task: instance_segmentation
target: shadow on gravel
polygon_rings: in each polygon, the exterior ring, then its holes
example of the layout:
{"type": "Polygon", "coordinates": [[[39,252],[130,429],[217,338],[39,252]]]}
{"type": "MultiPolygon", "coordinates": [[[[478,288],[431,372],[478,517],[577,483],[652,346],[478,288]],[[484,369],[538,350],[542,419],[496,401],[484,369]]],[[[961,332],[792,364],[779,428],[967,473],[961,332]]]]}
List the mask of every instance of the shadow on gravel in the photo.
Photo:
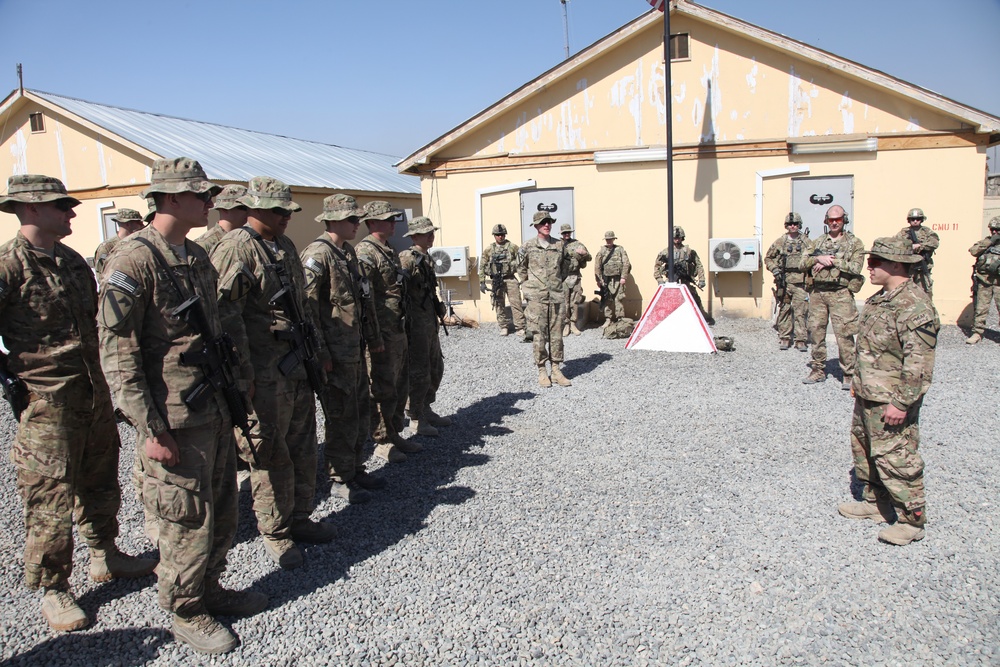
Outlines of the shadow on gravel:
{"type": "Polygon", "coordinates": [[[143,665],[157,658],[161,646],[174,641],[172,634],[167,630],[148,628],[125,629],[61,634],[45,641],[25,653],[0,662],[0,667],[13,667],[45,665],[143,665]]]}
{"type": "Polygon", "coordinates": [[[566,360],[563,365],[563,371],[570,378],[577,377],[592,371],[602,364],[612,359],[612,355],[603,352],[591,354],[585,357],[574,359],[566,360]]]}
{"type": "MultiPolygon", "coordinates": [[[[412,438],[424,446],[423,452],[409,455],[407,462],[388,465],[378,471],[388,482],[385,490],[375,492],[374,500],[364,505],[352,505],[323,519],[334,521],[340,535],[330,544],[305,547],[306,563],[300,570],[270,572],[251,586],[269,595],[272,609],[345,577],[352,566],[379,554],[399,542],[415,534],[427,525],[427,517],[440,506],[461,504],[475,496],[475,490],[464,486],[451,486],[460,470],[466,467],[484,465],[490,457],[478,451],[485,443],[485,438],[500,436],[512,432],[501,424],[506,418],[524,411],[515,404],[535,398],[531,392],[506,393],[484,398],[450,415],[455,424],[441,429],[441,436],[434,438],[412,438]]],[[[319,494],[329,494],[329,483],[323,475],[319,494]]]]}

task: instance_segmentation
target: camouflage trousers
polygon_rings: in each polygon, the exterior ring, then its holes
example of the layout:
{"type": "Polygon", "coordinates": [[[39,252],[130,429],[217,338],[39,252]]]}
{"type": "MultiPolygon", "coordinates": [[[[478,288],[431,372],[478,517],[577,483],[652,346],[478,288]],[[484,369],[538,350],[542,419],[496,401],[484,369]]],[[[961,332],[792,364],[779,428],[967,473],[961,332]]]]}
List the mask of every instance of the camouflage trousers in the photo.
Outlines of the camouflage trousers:
{"type": "Polygon", "coordinates": [[[988,285],[977,280],[974,304],[974,323],[972,328],[972,332],[982,335],[986,327],[986,322],[989,312],[991,304],[994,304],[1000,313],[1000,286],[988,285]]]}
{"type": "Polygon", "coordinates": [[[502,329],[506,329],[513,323],[515,330],[525,330],[525,313],[519,284],[516,278],[511,277],[503,280],[505,288],[504,295],[494,309],[498,325],[502,329]],[[505,301],[509,304],[512,317],[508,316],[505,301]]]}
{"type": "Polygon", "coordinates": [[[327,376],[326,397],[326,409],[331,411],[325,415],[325,459],[328,472],[333,480],[343,483],[353,479],[358,471],[363,471],[365,458],[363,451],[368,435],[370,401],[368,371],[366,361],[362,356],[358,362],[334,362],[334,371],[327,376]]]}
{"type": "Polygon", "coordinates": [[[854,337],[858,332],[860,318],[855,302],[854,295],[845,287],[830,291],[814,290],[809,292],[808,331],[811,348],[811,359],[809,366],[815,370],[825,370],[827,355],[826,337],[828,321],[832,326],[838,347],[840,369],[845,377],[854,376],[856,360],[854,337]]]}
{"type": "Polygon", "coordinates": [[[138,435],[144,472],[143,501],[147,512],[156,517],[159,537],[160,562],[157,568],[159,603],[162,608],[181,613],[197,608],[203,596],[205,581],[218,581],[226,565],[226,558],[236,532],[238,516],[238,493],[236,479],[236,450],[232,424],[217,410],[209,423],[189,428],[177,428],[170,431],[180,451],[180,462],[171,468],[146,456],[144,444],[147,436],[143,432],[138,435]]]}
{"type": "Polygon", "coordinates": [[[17,487],[23,503],[26,535],[24,557],[25,582],[29,588],[50,587],[67,588],[72,568],[73,546],[72,522],[75,517],[80,537],[91,547],[115,540],[118,535],[117,515],[121,502],[118,474],[120,439],[113,415],[110,396],[96,396],[89,390],[58,405],[43,396],[32,394],[32,400],[22,414],[10,459],[17,469],[17,487]]]}
{"type": "Polygon", "coordinates": [[[276,382],[256,383],[253,402],[258,422],[259,441],[254,443],[258,451],[259,464],[254,462],[243,436],[239,437],[241,457],[249,464],[253,506],[260,533],[280,539],[289,538],[291,520],[310,516],[312,511],[315,492],[318,451],[315,415],[315,396],[306,380],[282,378],[276,382]]]}
{"type": "Polygon", "coordinates": [[[792,340],[805,343],[808,339],[807,317],[809,308],[808,294],[800,284],[786,283],[786,296],[780,304],[774,326],[779,338],[783,340],[792,340]]]}
{"type": "Polygon", "coordinates": [[[624,308],[625,286],[620,283],[621,276],[604,276],[610,295],[603,303],[603,313],[606,320],[614,321],[624,316],[624,308]]]}
{"type": "Polygon", "coordinates": [[[563,340],[563,324],[562,303],[549,303],[529,299],[526,313],[527,325],[533,336],[533,348],[535,364],[540,367],[547,361],[554,363],[562,363],[564,359],[563,340]]]}
{"type": "Polygon", "coordinates": [[[443,377],[443,357],[436,320],[432,326],[413,326],[408,338],[409,348],[408,379],[409,389],[409,410],[412,417],[419,420],[425,409],[431,406],[436,399],[436,394],[443,377]]]}
{"type": "Polygon", "coordinates": [[[578,307],[586,301],[582,286],[582,279],[580,275],[574,274],[569,274],[564,281],[564,288],[566,296],[564,307],[564,317],[566,323],[575,322],[578,317],[578,307]]]}
{"type": "Polygon", "coordinates": [[[856,398],[851,425],[851,445],[856,478],[864,484],[863,497],[867,502],[874,502],[881,496],[887,495],[896,510],[901,522],[922,525],[925,519],[925,498],[923,477],[924,463],[918,451],[919,441],[919,428],[918,424],[920,401],[911,407],[903,424],[890,427],[882,422],[886,404],[856,398]]]}
{"type": "Polygon", "coordinates": [[[388,333],[383,332],[384,351],[376,353],[369,350],[369,364],[371,384],[371,400],[370,423],[373,439],[378,443],[387,442],[391,434],[398,433],[401,429],[406,398],[408,394],[408,344],[406,332],[388,333]]]}

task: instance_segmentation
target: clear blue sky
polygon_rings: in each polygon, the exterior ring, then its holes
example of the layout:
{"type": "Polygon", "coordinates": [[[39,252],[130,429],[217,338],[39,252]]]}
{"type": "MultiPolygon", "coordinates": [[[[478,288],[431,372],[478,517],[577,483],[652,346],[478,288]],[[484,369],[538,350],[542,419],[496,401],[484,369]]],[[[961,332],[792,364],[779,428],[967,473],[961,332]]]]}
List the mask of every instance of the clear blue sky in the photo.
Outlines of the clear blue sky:
{"type": "MultiPolygon", "coordinates": [[[[0,97],[16,87],[15,63],[23,62],[26,87],[97,102],[405,156],[564,59],[563,11],[559,0],[169,0],[0,0],[0,97]]],[[[841,0],[833,4],[808,0],[703,0],[702,4],[880,70],[995,115],[1000,114],[1000,0],[841,0]]],[[[645,0],[568,0],[570,47],[574,53],[650,9],[645,0]]]]}

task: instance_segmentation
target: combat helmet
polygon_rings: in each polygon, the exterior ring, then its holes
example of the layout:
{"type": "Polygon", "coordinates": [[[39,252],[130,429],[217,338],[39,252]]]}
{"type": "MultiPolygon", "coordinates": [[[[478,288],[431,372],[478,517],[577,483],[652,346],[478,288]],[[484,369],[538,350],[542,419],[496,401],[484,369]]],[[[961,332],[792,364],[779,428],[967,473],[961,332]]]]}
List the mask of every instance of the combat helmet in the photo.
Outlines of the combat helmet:
{"type": "Polygon", "coordinates": [[[673,237],[676,238],[685,239],[686,237],[683,227],[675,226],[673,232],[673,237]]]}
{"type": "Polygon", "coordinates": [[[496,224],[492,229],[492,235],[507,235],[507,228],[502,224],[496,224]]]}
{"type": "Polygon", "coordinates": [[[802,225],[802,220],[801,215],[796,212],[789,212],[784,221],[784,224],[786,227],[793,224],[802,225]]]}
{"type": "Polygon", "coordinates": [[[991,219],[988,224],[988,228],[995,231],[1000,230],[1000,215],[991,219]]]}
{"type": "Polygon", "coordinates": [[[907,220],[918,219],[922,221],[927,219],[924,213],[921,208],[913,208],[908,211],[907,216],[907,220]]]}

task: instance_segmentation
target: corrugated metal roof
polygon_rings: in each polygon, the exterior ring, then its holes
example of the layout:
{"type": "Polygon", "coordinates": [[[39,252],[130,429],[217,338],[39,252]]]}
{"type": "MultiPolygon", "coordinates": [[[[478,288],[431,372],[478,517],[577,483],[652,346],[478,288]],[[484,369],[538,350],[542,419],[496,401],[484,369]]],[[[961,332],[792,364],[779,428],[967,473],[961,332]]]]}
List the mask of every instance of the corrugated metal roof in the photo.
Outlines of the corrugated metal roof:
{"type": "Polygon", "coordinates": [[[377,153],[150,113],[121,108],[33,90],[35,95],[163,157],[187,156],[198,159],[211,179],[245,181],[255,176],[268,175],[294,186],[380,192],[421,193],[418,178],[400,174],[393,165],[398,158],[377,153]]]}

